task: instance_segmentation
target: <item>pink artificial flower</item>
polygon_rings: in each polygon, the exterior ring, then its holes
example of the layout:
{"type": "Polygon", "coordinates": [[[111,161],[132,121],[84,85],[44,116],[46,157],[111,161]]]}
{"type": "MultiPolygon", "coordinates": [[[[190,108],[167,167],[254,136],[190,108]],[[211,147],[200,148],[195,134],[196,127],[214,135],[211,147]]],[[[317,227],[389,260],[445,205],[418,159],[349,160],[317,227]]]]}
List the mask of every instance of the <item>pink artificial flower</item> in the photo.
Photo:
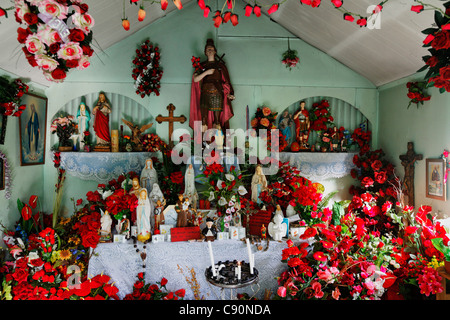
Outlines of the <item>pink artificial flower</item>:
{"type": "Polygon", "coordinates": [[[282,297],[282,298],[286,297],[286,288],[284,286],[280,286],[277,291],[278,296],[282,297]]]}

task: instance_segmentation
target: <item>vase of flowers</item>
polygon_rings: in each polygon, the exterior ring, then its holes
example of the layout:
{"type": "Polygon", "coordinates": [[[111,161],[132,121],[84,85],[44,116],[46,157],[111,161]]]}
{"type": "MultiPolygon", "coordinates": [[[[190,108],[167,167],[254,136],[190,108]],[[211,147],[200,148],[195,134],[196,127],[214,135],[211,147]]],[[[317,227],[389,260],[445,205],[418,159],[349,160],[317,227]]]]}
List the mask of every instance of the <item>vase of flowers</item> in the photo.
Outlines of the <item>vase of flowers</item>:
{"type": "Polygon", "coordinates": [[[75,116],[70,115],[62,117],[58,117],[53,120],[50,130],[52,134],[56,133],[59,139],[59,143],[58,150],[61,151],[71,151],[73,147],[73,143],[71,139],[72,134],[76,131],[76,125],[73,121],[75,116]]]}

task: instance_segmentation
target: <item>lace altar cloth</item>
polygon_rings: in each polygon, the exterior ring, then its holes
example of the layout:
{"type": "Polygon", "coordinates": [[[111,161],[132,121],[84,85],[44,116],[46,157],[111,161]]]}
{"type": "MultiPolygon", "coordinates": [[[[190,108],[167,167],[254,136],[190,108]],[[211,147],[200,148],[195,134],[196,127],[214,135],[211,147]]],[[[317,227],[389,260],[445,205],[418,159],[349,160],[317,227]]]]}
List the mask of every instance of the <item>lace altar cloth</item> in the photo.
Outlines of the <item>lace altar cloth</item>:
{"type": "MultiPolygon", "coordinates": [[[[170,292],[185,288],[186,292],[185,300],[195,300],[194,294],[186,280],[191,278],[191,269],[193,268],[196,274],[196,278],[200,286],[200,295],[209,300],[219,300],[221,295],[221,289],[207,282],[204,271],[210,266],[210,258],[207,242],[184,242],[170,242],[148,243],[145,249],[147,253],[145,275],[146,283],[157,284],[164,276],[168,281],[166,287],[170,292]],[[182,268],[182,273],[178,267],[182,268]]],[[[102,273],[110,276],[119,290],[118,296],[122,299],[125,295],[133,292],[133,286],[137,279],[137,274],[143,271],[142,262],[140,255],[143,249],[143,243],[137,242],[140,253],[137,253],[131,240],[126,243],[102,243],[97,246],[89,262],[88,273],[89,278],[102,273]]],[[[255,256],[255,267],[259,273],[258,284],[238,289],[237,293],[247,293],[258,298],[263,298],[265,289],[271,289],[274,294],[278,287],[276,277],[287,269],[287,264],[281,262],[282,249],[287,248],[286,242],[270,241],[268,251],[258,251],[255,245],[250,246],[255,256]]],[[[229,239],[212,242],[212,249],[215,262],[231,260],[249,261],[246,242],[229,239]]],[[[261,246],[266,247],[265,240],[261,246]]]]}
{"type": "Polygon", "coordinates": [[[285,162],[289,161],[290,165],[297,167],[300,171],[300,174],[311,181],[321,181],[336,178],[341,178],[350,174],[351,169],[355,168],[353,161],[353,156],[358,153],[352,152],[345,153],[341,152],[337,153],[329,152],[307,152],[289,153],[281,152],[279,158],[281,162],[285,162]]]}
{"type": "Polygon", "coordinates": [[[141,172],[145,165],[145,160],[154,156],[156,156],[156,153],[144,152],[65,152],[61,152],[61,167],[65,169],[67,173],[80,179],[97,181],[100,183],[106,183],[116,178],[120,175],[132,171],[139,173],[141,172]]]}

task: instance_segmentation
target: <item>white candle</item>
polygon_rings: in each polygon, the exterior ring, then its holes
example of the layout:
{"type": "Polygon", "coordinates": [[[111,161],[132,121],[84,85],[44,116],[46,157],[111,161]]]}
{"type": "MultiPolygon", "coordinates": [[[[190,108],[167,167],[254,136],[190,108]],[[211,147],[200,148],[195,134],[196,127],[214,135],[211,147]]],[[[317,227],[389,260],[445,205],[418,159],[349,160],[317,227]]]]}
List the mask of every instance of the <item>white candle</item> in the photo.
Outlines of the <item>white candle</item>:
{"type": "Polygon", "coordinates": [[[206,241],[208,242],[209,252],[211,264],[212,272],[214,277],[216,276],[216,272],[215,267],[214,259],[212,250],[211,241],[206,241]]]}
{"type": "Polygon", "coordinates": [[[252,258],[253,260],[253,254],[251,252],[250,243],[248,238],[246,238],[247,249],[249,258],[250,272],[252,275],[253,273],[253,263],[252,258]]]}
{"type": "Polygon", "coordinates": [[[238,261],[237,272],[237,276],[238,280],[241,280],[241,263],[242,262],[238,261]]]}
{"type": "Polygon", "coordinates": [[[251,274],[253,274],[253,271],[255,270],[253,270],[255,266],[255,254],[252,254],[251,258],[250,269],[251,274]]]}

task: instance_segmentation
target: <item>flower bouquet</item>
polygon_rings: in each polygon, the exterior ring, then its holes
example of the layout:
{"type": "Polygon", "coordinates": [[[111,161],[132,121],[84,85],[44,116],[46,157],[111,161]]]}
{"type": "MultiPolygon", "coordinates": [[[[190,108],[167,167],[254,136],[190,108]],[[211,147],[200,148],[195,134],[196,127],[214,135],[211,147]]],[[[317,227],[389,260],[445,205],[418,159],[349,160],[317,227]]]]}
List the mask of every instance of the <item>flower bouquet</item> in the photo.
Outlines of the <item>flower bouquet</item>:
{"type": "Polygon", "coordinates": [[[29,86],[23,83],[21,79],[15,79],[14,81],[10,81],[5,77],[1,76],[0,79],[0,113],[6,116],[12,115],[17,117],[20,116],[23,111],[26,107],[26,105],[22,105],[20,102],[23,95],[28,92],[29,86]]]}
{"type": "Polygon", "coordinates": [[[310,112],[310,120],[311,124],[310,126],[311,130],[316,131],[324,131],[334,124],[333,123],[334,119],[329,110],[330,106],[328,100],[322,100],[322,101],[314,103],[310,112]]]}
{"type": "Polygon", "coordinates": [[[212,202],[216,202],[217,213],[220,218],[219,229],[222,231],[229,227],[232,223],[233,217],[237,217],[240,222],[240,216],[238,216],[238,212],[241,208],[241,197],[248,193],[242,182],[242,174],[233,166],[231,166],[229,171],[225,172],[224,167],[216,162],[207,166],[202,174],[198,176],[201,178],[205,178],[206,184],[210,187],[202,193],[208,197],[208,201],[212,202]]]}
{"type": "MultiPolygon", "coordinates": [[[[255,115],[251,122],[251,125],[254,130],[262,129],[266,130],[275,129],[275,125],[274,124],[277,118],[278,113],[273,111],[268,107],[266,106],[262,106],[264,107],[258,107],[255,113],[255,115]]],[[[269,132],[267,136],[270,136],[269,132]]]]}
{"type": "Polygon", "coordinates": [[[294,67],[299,63],[299,58],[297,54],[298,54],[296,50],[289,49],[283,53],[282,56],[282,64],[284,64],[290,71],[294,67]]]}
{"type": "Polygon", "coordinates": [[[419,102],[421,105],[425,101],[429,101],[432,97],[426,93],[425,90],[427,86],[427,82],[421,81],[423,82],[409,82],[407,83],[408,93],[407,95],[410,100],[408,107],[408,109],[412,103],[416,104],[418,108],[419,106],[419,102]]]}
{"type": "Polygon", "coordinates": [[[165,148],[167,148],[167,145],[157,134],[152,133],[141,135],[141,139],[143,146],[144,151],[149,152],[156,152],[160,151],[165,148]]]}
{"type": "Polygon", "coordinates": [[[168,281],[166,278],[162,278],[161,281],[156,284],[149,284],[145,282],[144,277],[145,273],[141,272],[138,275],[138,280],[134,283],[133,288],[133,292],[128,294],[124,298],[124,300],[182,300],[185,295],[185,289],[181,289],[174,292],[169,292],[166,287],[168,281]]]}
{"type": "MultiPolygon", "coordinates": [[[[59,149],[66,149],[71,150],[72,146],[70,139],[72,135],[76,130],[76,124],[74,121],[74,116],[69,115],[62,117],[58,117],[53,120],[51,125],[50,130],[52,134],[56,133],[59,139],[59,149]]],[[[64,150],[59,150],[62,151],[64,150]]]]}
{"type": "Polygon", "coordinates": [[[25,27],[18,27],[18,42],[24,45],[22,49],[28,61],[32,67],[39,67],[48,81],[62,82],[70,70],[75,68],[79,70],[87,68],[90,64],[89,59],[94,52],[90,45],[93,38],[92,28],[95,24],[92,16],[88,14],[88,5],[79,1],[58,1],[48,0],[44,1],[18,0],[15,4],[15,16],[17,21],[25,27]]]}

